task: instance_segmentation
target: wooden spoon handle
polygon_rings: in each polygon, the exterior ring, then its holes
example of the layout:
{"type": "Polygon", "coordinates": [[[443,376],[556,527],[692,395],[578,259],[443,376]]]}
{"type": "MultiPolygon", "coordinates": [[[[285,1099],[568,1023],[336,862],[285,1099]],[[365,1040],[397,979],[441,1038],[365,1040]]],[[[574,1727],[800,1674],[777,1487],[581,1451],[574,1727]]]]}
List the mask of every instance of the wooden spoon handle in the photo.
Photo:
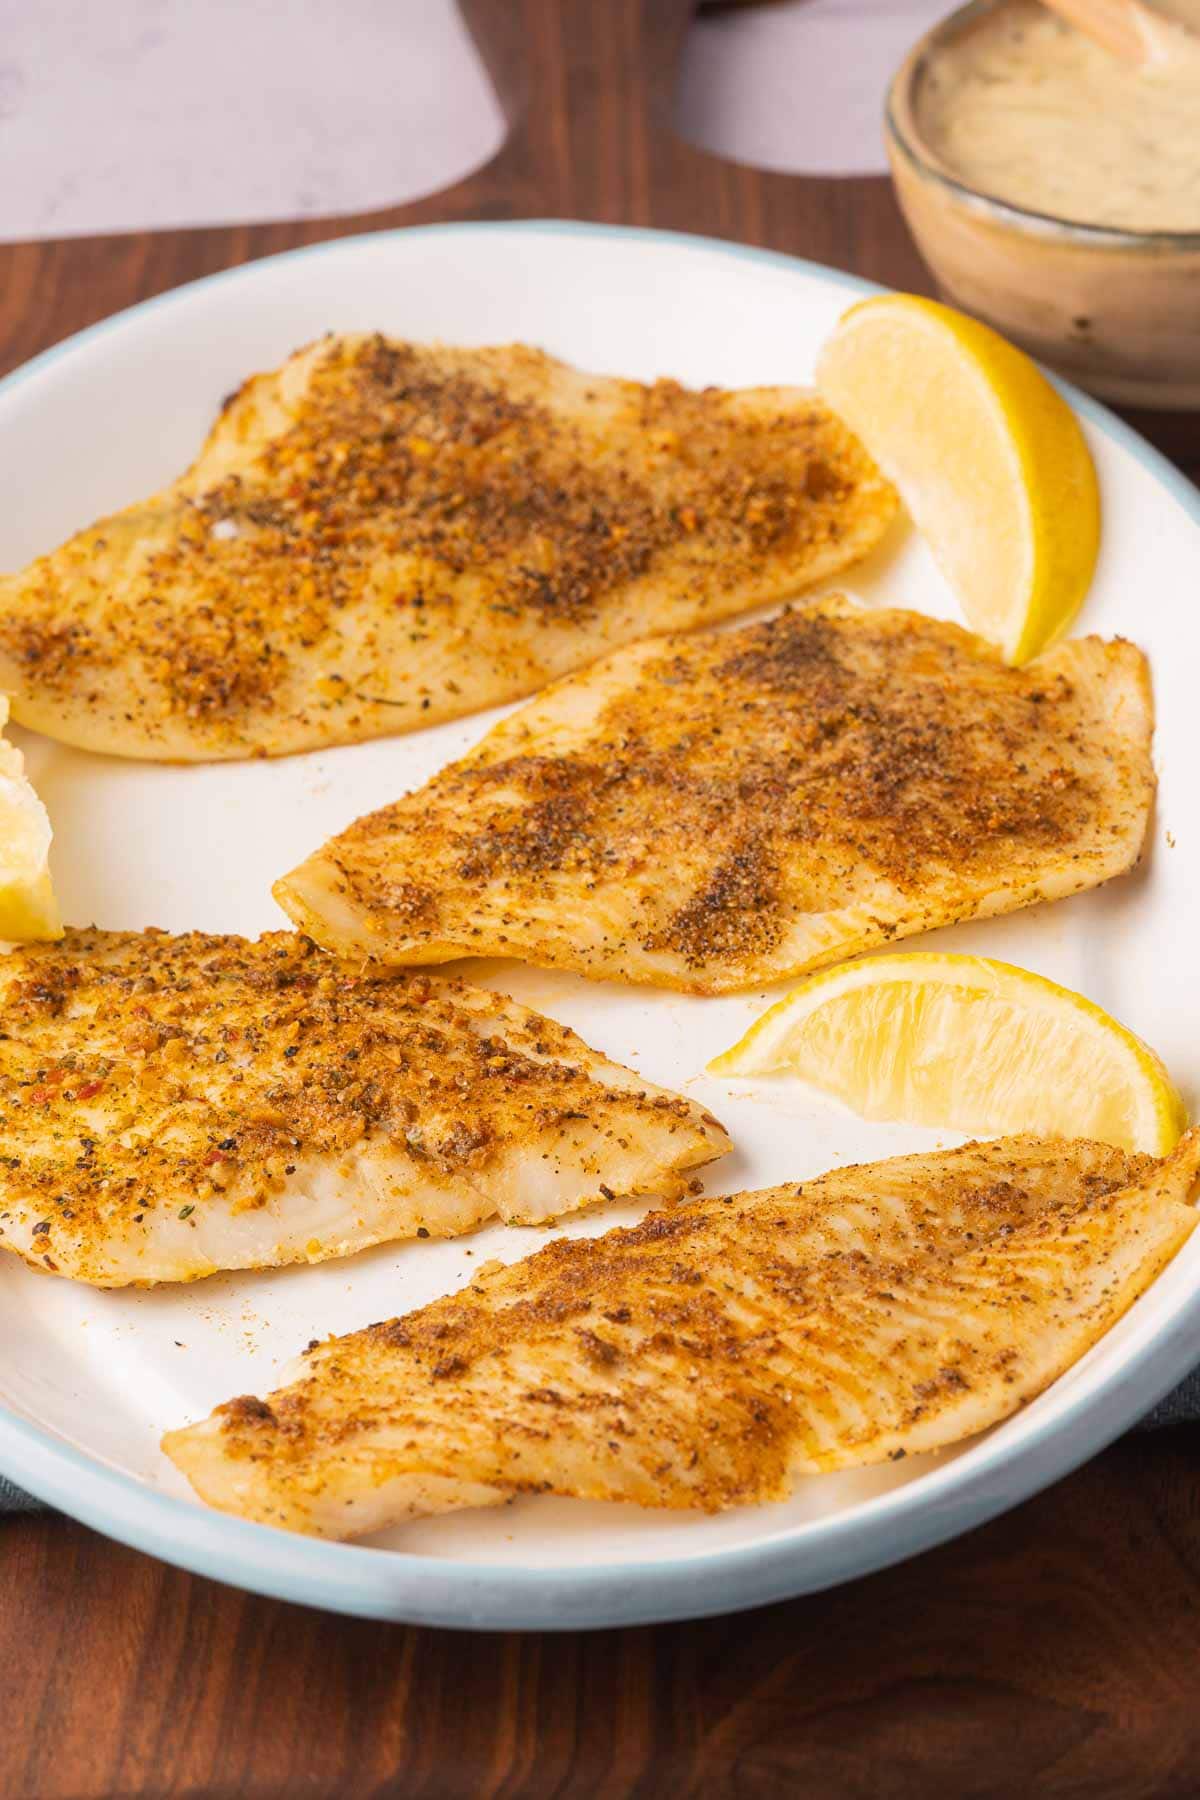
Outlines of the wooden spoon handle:
{"type": "Polygon", "coordinates": [[[1141,66],[1168,53],[1172,42],[1181,43],[1195,37],[1186,27],[1136,0],[1042,0],[1044,4],[1115,56],[1135,66],[1141,66]]]}

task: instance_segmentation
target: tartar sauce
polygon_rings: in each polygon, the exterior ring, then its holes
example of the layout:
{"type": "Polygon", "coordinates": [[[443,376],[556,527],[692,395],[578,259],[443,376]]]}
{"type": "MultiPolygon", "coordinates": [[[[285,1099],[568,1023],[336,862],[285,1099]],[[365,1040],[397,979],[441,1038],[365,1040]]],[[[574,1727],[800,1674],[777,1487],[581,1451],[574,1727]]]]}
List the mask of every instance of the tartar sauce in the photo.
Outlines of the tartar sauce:
{"type": "MultiPolygon", "coordinates": [[[[1030,0],[1012,0],[930,53],[916,96],[918,124],[926,145],[970,187],[1013,204],[1074,222],[1141,230],[1200,231],[1200,48],[1167,26],[1157,38],[1156,53],[1141,69],[1122,61],[1030,0]]],[[[1200,32],[1200,0],[1172,0],[1158,9],[1200,32]]]]}

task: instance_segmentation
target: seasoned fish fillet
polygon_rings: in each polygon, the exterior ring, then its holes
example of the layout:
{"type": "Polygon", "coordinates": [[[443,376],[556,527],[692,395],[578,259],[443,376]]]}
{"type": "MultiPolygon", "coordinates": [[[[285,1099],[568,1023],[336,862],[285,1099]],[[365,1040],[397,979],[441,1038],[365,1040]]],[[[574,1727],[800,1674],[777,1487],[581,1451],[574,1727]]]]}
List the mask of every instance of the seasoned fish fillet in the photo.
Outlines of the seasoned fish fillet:
{"type": "Polygon", "coordinates": [[[1044,1389],[1120,1317],[1189,1236],[1196,1219],[1189,1198],[1200,1164],[1200,1132],[1190,1132],[1164,1163],[1089,1142],[1017,1137],[840,1170],[803,1185],[700,1200],[596,1239],[559,1240],[523,1263],[483,1268],[468,1288],[407,1316],[311,1347],[293,1384],[267,1397],[231,1400],[202,1423],[167,1434],[162,1447],[207,1502],[255,1520],[332,1538],[360,1535],[413,1515],[494,1503],[524,1492],[712,1510],[786,1497],[795,1477],[936,1449],[996,1424],[1044,1389]]]}
{"type": "Polygon", "coordinates": [[[1129,642],[1082,638],[1061,644],[1024,669],[1008,668],[990,646],[956,626],[903,610],[870,610],[836,595],[739,629],[643,642],[554,687],[494,727],[474,750],[412,794],[354,824],[276,885],[276,896],[292,918],[328,948],[406,964],[497,954],[581,972],[711,994],[769,981],[963,918],[992,915],[1089,888],[1131,868],[1142,849],[1153,796],[1151,699],[1146,659],[1129,642]]]}
{"type": "Polygon", "coordinates": [[[798,591],[843,569],[875,545],[897,508],[894,492],[850,433],[811,392],[784,388],[696,391],[588,375],[527,347],[458,350],[355,335],[323,338],[231,395],[191,471],[158,494],[92,526],[0,585],[0,682],[20,723],[91,750],[146,759],[210,760],[275,755],[400,732],[514,699],[632,639],[719,618],[798,591]]]}
{"type": "Polygon", "coordinates": [[[492,1217],[534,1223],[619,1192],[679,1196],[690,1170],[728,1149],[726,1135],[710,1114],[599,1056],[569,1030],[499,995],[448,981],[341,965],[292,932],[259,938],[90,931],[0,957],[0,1243],[35,1267],[105,1286],[189,1280],[217,1271],[323,1260],[396,1238],[454,1236],[492,1217]]]}

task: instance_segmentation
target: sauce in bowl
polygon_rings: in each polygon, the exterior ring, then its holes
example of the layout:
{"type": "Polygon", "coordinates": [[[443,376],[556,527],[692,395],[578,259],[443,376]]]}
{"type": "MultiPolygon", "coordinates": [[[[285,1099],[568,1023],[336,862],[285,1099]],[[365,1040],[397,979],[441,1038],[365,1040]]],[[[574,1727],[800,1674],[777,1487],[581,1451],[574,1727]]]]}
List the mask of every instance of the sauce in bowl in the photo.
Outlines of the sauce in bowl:
{"type": "Polygon", "coordinates": [[[1138,231],[1200,231],[1200,44],[1171,26],[1172,17],[1200,31],[1200,0],[1159,0],[1164,19],[1150,58],[1141,68],[1122,61],[1031,0],[1010,0],[928,53],[915,97],[916,118],[923,141],[947,169],[974,190],[1027,209],[1078,223],[1138,231]]]}

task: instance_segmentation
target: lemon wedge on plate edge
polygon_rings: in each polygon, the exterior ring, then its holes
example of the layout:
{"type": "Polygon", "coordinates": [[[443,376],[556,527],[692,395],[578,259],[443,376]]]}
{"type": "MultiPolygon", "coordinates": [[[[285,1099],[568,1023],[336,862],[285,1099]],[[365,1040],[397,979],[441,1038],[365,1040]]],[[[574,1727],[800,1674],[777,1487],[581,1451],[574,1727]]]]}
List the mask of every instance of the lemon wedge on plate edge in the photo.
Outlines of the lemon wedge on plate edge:
{"type": "MultiPolygon", "coordinates": [[[[52,831],[46,810],[26,776],[21,752],[0,735],[0,939],[11,941],[47,940],[62,936],[61,921],[50,878],[48,860],[52,831]]],[[[0,694],[0,734],[9,719],[8,698],[0,694]]]]}
{"type": "Polygon", "coordinates": [[[1100,503],[1095,467],[1073,410],[1030,359],[990,328],[948,306],[916,296],[893,294],[861,301],[844,314],[820,352],[815,383],[827,402],[846,421],[897,488],[962,607],[968,624],[1018,665],[1032,658],[1066,632],[1082,603],[1094,573],[1100,541],[1100,503]]]}
{"type": "Polygon", "coordinates": [[[788,1072],[832,1095],[866,1118],[897,1120],[990,1137],[1024,1132],[1096,1140],[1161,1156],[1170,1151],[1187,1124],[1186,1110],[1161,1061],[1150,1048],[1091,1001],[1041,976],[1003,962],[962,954],[911,952],[859,959],[810,976],[764,1014],[733,1047],[709,1064],[710,1074],[742,1076],[788,1072]]]}

